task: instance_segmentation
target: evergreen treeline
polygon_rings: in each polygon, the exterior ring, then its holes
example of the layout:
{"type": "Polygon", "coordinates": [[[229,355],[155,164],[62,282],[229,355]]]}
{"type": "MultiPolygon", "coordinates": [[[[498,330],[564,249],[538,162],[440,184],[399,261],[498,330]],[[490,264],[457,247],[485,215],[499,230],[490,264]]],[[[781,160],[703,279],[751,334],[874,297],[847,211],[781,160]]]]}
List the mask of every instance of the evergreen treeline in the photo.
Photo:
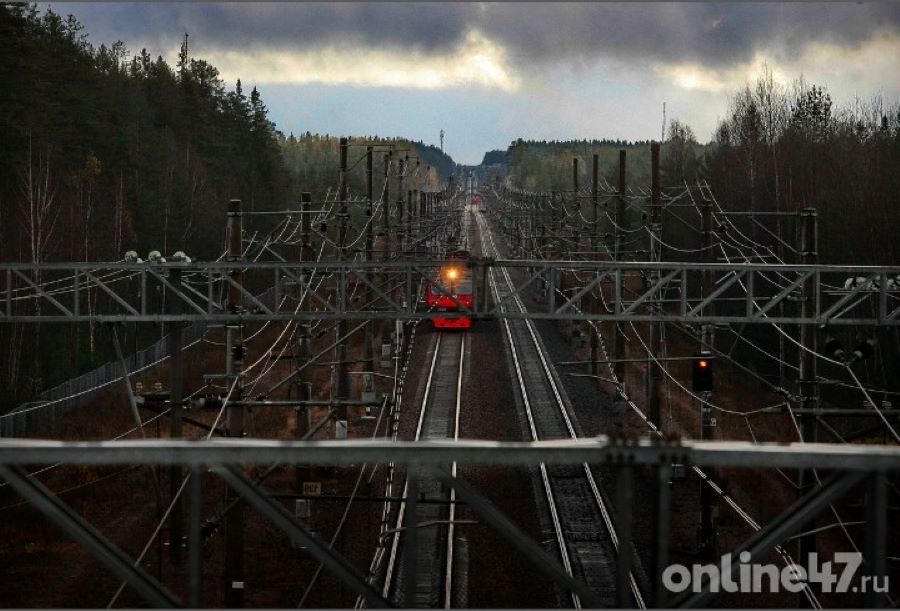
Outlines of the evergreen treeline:
{"type": "MultiPolygon", "coordinates": [[[[713,145],[700,171],[709,178],[719,203],[730,210],[791,211],[813,206],[818,212],[816,260],[821,264],[896,265],[900,257],[897,237],[900,223],[900,106],[887,107],[879,97],[836,108],[826,89],[798,79],[790,88],[778,85],[767,69],[757,80],[734,94],[729,112],[715,132],[713,145]]],[[[848,345],[857,345],[861,338],[878,338],[876,356],[857,367],[865,384],[897,391],[897,378],[890,374],[900,363],[896,333],[890,329],[829,328],[817,330],[820,352],[829,333],[848,345]]],[[[799,222],[786,222],[782,228],[782,236],[789,246],[779,248],[776,238],[778,226],[770,217],[759,224],[744,224],[748,237],[769,246],[789,262],[800,262],[799,222]]],[[[860,393],[850,388],[831,386],[821,390],[823,399],[838,407],[858,407],[861,403],[860,393]]],[[[732,354],[777,379],[775,362],[742,344],[732,354]]],[[[763,328],[748,326],[743,335],[773,354],[778,352],[777,339],[763,328]]],[[[819,375],[846,379],[841,367],[820,363],[819,375]]],[[[795,364],[798,357],[790,341],[786,344],[785,360],[795,364]]],[[[889,397],[875,394],[876,402],[889,397]]]]}
{"type": "MultiPolygon", "coordinates": [[[[41,15],[32,4],[0,4],[0,107],[3,117],[0,159],[0,261],[118,261],[127,250],[137,250],[143,258],[151,249],[170,254],[181,249],[196,259],[215,259],[223,252],[226,200],[238,196],[249,210],[282,206],[288,195],[287,178],[274,129],[258,90],[246,94],[239,84],[227,93],[215,67],[201,59],[190,58],[184,49],[175,68],[142,50],[129,60],[124,43],[94,47],[87,42],[75,17],[62,17],[49,9],[41,15]]],[[[4,346],[0,379],[5,405],[15,405],[51,385],[110,358],[109,339],[94,326],[62,325],[0,325],[0,342],[4,346]]]]}
{"type": "Polygon", "coordinates": [[[560,190],[571,190],[573,186],[573,159],[578,158],[579,187],[591,185],[593,156],[598,153],[600,176],[612,185],[617,185],[619,149],[627,149],[627,184],[634,187],[649,185],[650,169],[650,157],[649,142],[638,141],[634,142],[613,140],[575,141],[531,141],[519,139],[511,144],[505,155],[512,184],[530,191],[560,190]]]}
{"type": "MultiPolygon", "coordinates": [[[[384,167],[384,158],[389,146],[394,146],[393,164],[390,175],[396,177],[398,158],[406,164],[404,189],[440,190],[455,170],[454,160],[434,146],[402,138],[385,138],[377,136],[349,137],[347,185],[351,196],[364,196],[366,192],[365,163],[366,146],[373,146],[373,164],[375,199],[379,198],[383,183],[384,167]]],[[[339,150],[339,137],[328,134],[311,133],[307,131],[298,138],[292,132],[288,137],[278,136],[287,171],[294,186],[294,196],[299,197],[299,191],[310,191],[315,199],[321,199],[330,191],[332,198],[339,184],[340,165],[339,150]]],[[[392,177],[392,199],[396,198],[396,179],[392,177]]]]}
{"type": "Polygon", "coordinates": [[[485,153],[485,154],[481,163],[482,166],[501,165],[507,164],[506,151],[500,150],[493,150],[485,153]]]}
{"type": "MultiPolygon", "coordinates": [[[[0,3],[0,108],[3,117],[0,159],[0,261],[117,261],[130,249],[145,257],[151,249],[167,255],[182,250],[196,260],[216,259],[223,251],[228,199],[242,198],[245,210],[281,209],[293,204],[302,190],[322,195],[338,186],[338,137],[314,135],[284,137],[270,120],[259,90],[244,91],[240,81],[227,91],[216,68],[205,60],[192,58],[184,46],[174,67],[142,50],[130,56],[123,42],[96,47],[88,42],[76,18],[64,17],[49,9],[41,13],[31,4],[0,3]]],[[[109,336],[95,325],[0,325],[3,355],[0,359],[0,411],[36,396],[40,391],[112,358],[109,336]]],[[[418,172],[407,183],[411,189],[438,189],[454,169],[453,161],[436,147],[417,142],[354,137],[351,159],[364,155],[363,141],[392,142],[421,164],[418,172]]],[[[137,326],[120,332],[130,350],[159,337],[160,329],[137,326]]],[[[355,165],[348,180],[352,194],[365,194],[364,162],[355,165]]],[[[383,167],[376,154],[376,177],[383,167]]]]}
{"type": "Polygon", "coordinates": [[[222,210],[228,198],[241,197],[248,209],[273,207],[285,199],[286,185],[274,131],[258,90],[245,94],[238,81],[235,90],[227,93],[215,67],[201,59],[188,58],[184,52],[174,68],[143,50],[128,61],[124,43],[93,48],[80,32],[81,26],[73,17],[63,18],[49,9],[42,16],[32,5],[1,6],[3,87],[0,91],[0,108],[4,109],[4,145],[0,151],[4,171],[0,177],[2,260],[118,260],[127,249],[172,251],[183,250],[198,258],[215,258],[220,254],[225,216],[222,210]]]}
{"type": "MultiPolygon", "coordinates": [[[[726,118],[720,121],[710,143],[699,144],[691,127],[676,119],[670,122],[661,149],[661,182],[669,195],[677,195],[681,185],[707,179],[719,204],[728,211],[796,211],[810,206],[818,210],[817,262],[827,264],[896,265],[900,258],[900,158],[900,106],[886,106],[879,97],[837,109],[826,89],[799,79],[790,87],[780,86],[766,69],[757,80],[734,93],[726,118]]],[[[619,148],[626,148],[628,185],[632,188],[650,186],[650,142],[626,143],[599,141],[540,142],[517,140],[505,153],[513,185],[535,191],[572,189],[572,158],[579,157],[579,185],[589,187],[592,155],[600,154],[601,175],[615,187],[619,148]]],[[[663,214],[663,259],[700,260],[699,218],[684,198],[687,208],[672,208],[663,214]]],[[[776,219],[763,216],[755,224],[747,217],[733,217],[747,239],[765,245],[789,263],[800,263],[800,225],[794,216],[785,219],[780,230],[784,245],[779,245],[776,219]]],[[[863,375],[870,384],[896,390],[896,380],[888,374],[898,366],[896,335],[884,329],[877,331],[866,330],[858,337],[879,337],[878,360],[867,364],[863,375]]],[[[736,343],[731,354],[777,380],[778,370],[771,359],[741,343],[736,343]]],[[[748,325],[740,333],[771,354],[778,353],[777,337],[766,327],[748,325]]],[[[828,390],[835,404],[858,405],[858,391],[837,388],[828,390]]],[[[640,240],[632,246],[638,259],[647,257],[647,236],[638,234],[640,240]]],[[[855,329],[831,330],[848,345],[858,340],[855,329]]],[[[626,223],[632,228],[647,220],[637,209],[628,213],[626,223]]],[[[790,364],[797,361],[796,349],[787,341],[785,358],[790,364]]],[[[842,372],[827,371],[823,374],[841,377],[842,372]]],[[[824,342],[824,330],[819,330],[819,342],[824,342]]],[[[608,223],[603,230],[613,232],[608,223]]]]}
{"type": "Polygon", "coordinates": [[[900,121],[900,106],[886,107],[881,98],[855,102],[845,108],[836,108],[825,88],[797,80],[791,88],[780,86],[766,70],[756,81],[734,94],[729,114],[716,129],[713,146],[703,169],[712,184],[719,202],[731,209],[756,210],[794,210],[805,207],[816,207],[819,221],[819,262],[837,264],[896,264],[900,257],[896,236],[900,228],[900,121]]]}
{"type": "MultiPolygon", "coordinates": [[[[769,211],[816,207],[819,220],[819,261],[824,263],[893,264],[900,259],[896,236],[900,227],[900,107],[886,107],[880,98],[836,110],[826,89],[798,79],[791,88],[777,84],[767,69],[758,79],[734,94],[727,118],[721,121],[709,144],[699,144],[691,128],[677,119],[670,121],[661,150],[661,180],[663,187],[692,183],[699,178],[708,180],[719,203],[729,210],[769,211]]],[[[579,185],[590,185],[592,156],[599,153],[601,174],[611,185],[617,184],[618,148],[627,149],[627,180],[629,187],[650,187],[650,142],[594,141],[514,141],[504,154],[513,185],[530,190],[571,190],[573,158],[579,158],[579,185]]],[[[747,229],[758,243],[772,243],[773,238],[760,226],[747,229]]],[[[679,230],[672,229],[672,238],[678,240],[679,230]]],[[[773,231],[774,222],[763,221],[773,231]]],[[[794,243],[793,233],[784,237],[794,243]]],[[[685,233],[685,239],[697,240],[685,233]]]]}

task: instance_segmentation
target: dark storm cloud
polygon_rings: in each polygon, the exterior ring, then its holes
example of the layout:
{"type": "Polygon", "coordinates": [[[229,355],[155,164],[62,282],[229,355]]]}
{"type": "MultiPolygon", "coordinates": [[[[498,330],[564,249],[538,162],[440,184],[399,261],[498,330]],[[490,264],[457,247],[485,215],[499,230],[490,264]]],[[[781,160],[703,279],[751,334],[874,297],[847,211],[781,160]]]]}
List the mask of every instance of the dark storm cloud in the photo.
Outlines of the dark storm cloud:
{"type": "Polygon", "coordinates": [[[188,30],[201,48],[248,46],[288,49],[306,49],[327,44],[353,44],[438,51],[455,47],[473,26],[507,47],[515,64],[523,65],[558,60],[588,60],[599,55],[670,62],[694,61],[720,66],[751,59],[755,51],[764,49],[781,57],[790,57],[811,42],[829,42],[851,47],[866,41],[881,28],[897,33],[900,28],[900,3],[696,3],[674,4],[653,3],[495,4],[455,3],[295,3],[187,3],[67,4],[57,7],[83,19],[95,40],[172,41],[188,30]]]}
{"type": "Polygon", "coordinates": [[[647,59],[676,62],[683,61],[699,61],[706,64],[722,65],[750,59],[755,51],[764,49],[789,57],[810,42],[831,42],[846,46],[853,46],[868,40],[877,29],[884,27],[896,33],[900,24],[900,2],[871,4],[743,3],[712,4],[702,3],[680,4],[647,3],[619,4],[529,5],[523,8],[501,5],[493,6],[481,16],[484,29],[504,42],[521,59],[539,61],[549,58],[588,58],[600,54],[610,54],[623,58],[647,59]]]}
{"type": "Polygon", "coordinates": [[[288,3],[284,2],[268,3],[244,2],[200,3],[170,3],[62,4],[55,7],[58,12],[71,12],[84,22],[92,37],[102,41],[122,40],[155,42],[177,40],[186,31],[203,47],[236,47],[245,46],[302,49],[329,44],[363,44],[368,46],[404,48],[412,47],[435,52],[453,46],[462,38],[478,9],[472,4],[438,3],[415,4],[405,3],[288,3]]]}

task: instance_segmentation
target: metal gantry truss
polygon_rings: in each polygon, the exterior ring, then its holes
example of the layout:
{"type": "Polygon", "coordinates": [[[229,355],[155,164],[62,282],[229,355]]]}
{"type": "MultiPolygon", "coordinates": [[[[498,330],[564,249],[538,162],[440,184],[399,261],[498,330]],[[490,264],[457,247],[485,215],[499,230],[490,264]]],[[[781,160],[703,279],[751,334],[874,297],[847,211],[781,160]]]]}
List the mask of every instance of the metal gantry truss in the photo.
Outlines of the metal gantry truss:
{"type": "Polygon", "coordinates": [[[314,269],[301,263],[224,261],[205,263],[78,263],[0,264],[0,322],[203,322],[225,324],[270,320],[375,319],[407,320],[440,317],[469,316],[482,319],[501,318],[651,322],[724,323],[791,323],[805,325],[900,325],[900,267],[647,262],[512,260],[472,260],[475,306],[452,313],[424,310],[411,298],[418,283],[435,278],[441,260],[350,262],[317,262],[314,269]],[[485,284],[489,269],[508,269],[519,281],[511,299],[536,285],[549,299],[525,312],[489,300],[485,284]],[[598,287],[605,288],[607,308],[585,313],[579,307],[582,298],[598,287]],[[546,289],[564,274],[578,278],[578,286],[562,301],[546,289]],[[240,292],[245,307],[228,312],[219,296],[222,287],[240,292]],[[778,305],[802,301],[807,293],[811,303],[798,314],[780,315],[778,305]],[[276,307],[284,296],[309,299],[309,307],[289,309],[276,307]],[[357,285],[370,291],[370,301],[351,299],[349,287],[357,285]],[[273,287],[274,299],[266,304],[253,294],[260,287],[273,287]],[[705,272],[712,275],[714,290],[705,296],[701,289],[705,272]],[[176,284],[170,280],[172,271],[179,270],[186,282],[176,284]],[[243,273],[243,282],[234,281],[237,273],[243,273]],[[89,294],[93,296],[91,309],[87,307],[89,294]]]}
{"type": "MultiPolygon", "coordinates": [[[[821,444],[778,444],[714,441],[655,442],[648,439],[621,441],[602,436],[589,439],[533,442],[457,441],[396,442],[392,441],[331,441],[317,442],[230,439],[201,442],[184,440],[88,442],[0,439],[0,477],[153,606],[177,606],[181,601],[39,482],[27,476],[23,466],[61,463],[97,465],[172,465],[190,468],[189,582],[191,604],[199,604],[202,579],[200,521],[201,475],[207,466],[286,535],[299,544],[344,583],[362,595],[371,606],[393,606],[353,566],[321,540],[265,490],[248,479],[239,465],[300,464],[347,465],[390,462],[407,465],[412,477],[433,474],[458,491],[459,498],[564,589],[579,594],[588,605],[593,600],[591,590],[564,571],[557,560],[549,556],[534,536],[524,533],[467,482],[445,471],[447,464],[490,466],[536,466],[540,464],[607,465],[632,473],[635,468],[651,469],[661,491],[653,511],[659,524],[657,554],[653,561],[650,597],[656,605],[704,606],[715,596],[707,581],[701,592],[670,601],[662,585],[662,572],[668,565],[667,542],[672,509],[668,482],[673,464],[726,468],[778,469],[815,468],[831,472],[811,491],[770,523],[758,529],[735,553],[749,552],[752,562],[764,561],[774,552],[793,563],[780,545],[836,500],[865,482],[868,496],[865,559],[868,575],[885,575],[888,532],[886,496],[888,475],[900,472],[900,447],[821,444]]],[[[633,507],[628,506],[633,477],[617,477],[620,488],[615,514],[621,545],[629,549],[633,507]]],[[[409,502],[405,508],[414,514],[416,503],[409,502]]],[[[731,569],[735,574],[740,566],[736,562],[731,569]]]]}

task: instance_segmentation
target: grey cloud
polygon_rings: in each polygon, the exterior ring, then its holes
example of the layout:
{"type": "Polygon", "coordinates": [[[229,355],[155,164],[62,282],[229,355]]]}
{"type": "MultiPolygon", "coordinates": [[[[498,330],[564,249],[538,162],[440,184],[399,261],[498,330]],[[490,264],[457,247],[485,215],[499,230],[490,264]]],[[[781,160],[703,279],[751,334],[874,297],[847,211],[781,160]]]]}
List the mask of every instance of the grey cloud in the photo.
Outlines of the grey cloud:
{"type": "Polygon", "coordinates": [[[755,3],[710,4],[706,3],[676,4],[651,3],[619,4],[532,5],[517,10],[509,5],[494,5],[485,15],[486,30],[493,33],[521,58],[530,61],[609,54],[624,58],[683,61],[701,61],[706,64],[719,65],[750,59],[757,50],[765,48],[780,54],[794,54],[811,41],[825,41],[851,46],[867,41],[878,28],[885,27],[895,32],[900,28],[900,3],[859,4],[755,3]]]}
{"type": "Polygon", "coordinates": [[[59,12],[71,12],[85,24],[92,38],[105,42],[121,39],[126,42],[139,40],[155,43],[178,40],[186,30],[198,44],[206,48],[275,46],[301,49],[328,44],[360,44],[437,51],[456,45],[473,21],[477,6],[448,3],[353,3],[337,2],[319,3],[257,2],[200,3],[67,3],[53,7],[59,12]]]}
{"type": "Polygon", "coordinates": [[[900,3],[631,3],[627,4],[597,3],[357,3],[166,3],[64,4],[56,8],[82,18],[96,41],[116,40],[172,43],[187,29],[199,48],[270,47],[306,49],[325,44],[357,44],[438,51],[456,46],[472,26],[505,45],[519,67],[555,61],[587,61],[601,54],[629,60],[695,61],[718,67],[749,59],[762,48],[783,57],[798,53],[804,45],[814,41],[832,42],[851,47],[868,40],[879,27],[896,33],[900,27],[900,3]]]}

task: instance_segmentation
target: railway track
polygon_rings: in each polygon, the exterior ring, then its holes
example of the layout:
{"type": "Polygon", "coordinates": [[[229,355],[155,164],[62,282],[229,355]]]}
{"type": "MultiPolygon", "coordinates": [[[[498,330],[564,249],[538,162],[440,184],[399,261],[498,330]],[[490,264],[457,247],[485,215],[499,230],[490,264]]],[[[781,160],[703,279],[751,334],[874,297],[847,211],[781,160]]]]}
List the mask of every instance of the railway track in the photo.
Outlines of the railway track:
{"type": "MultiPolygon", "coordinates": [[[[563,566],[569,574],[587,584],[604,606],[616,606],[616,567],[618,539],[608,510],[589,466],[548,466],[540,464],[539,475],[553,532],[552,539],[563,566]]],[[[570,417],[564,393],[551,368],[545,350],[532,321],[503,319],[503,324],[532,440],[578,438],[570,417]]],[[[514,286],[507,269],[496,275],[492,268],[489,278],[494,298],[499,303],[505,299],[508,307],[524,311],[525,307],[518,295],[513,296],[514,286]]],[[[499,255],[492,233],[482,215],[478,213],[477,218],[483,254],[487,256],[499,255]]],[[[641,608],[647,608],[633,574],[629,577],[633,605],[641,608]]],[[[581,608],[582,602],[573,592],[570,599],[575,608],[581,608]]]]}
{"type": "MultiPolygon", "coordinates": [[[[409,525],[405,502],[401,502],[392,535],[382,594],[405,599],[407,605],[411,603],[416,607],[449,608],[454,604],[454,576],[456,505],[455,491],[449,490],[436,480],[421,478],[417,481],[418,496],[432,502],[417,504],[417,524],[409,525]],[[403,533],[408,533],[410,528],[416,528],[415,546],[416,580],[411,599],[404,579],[403,568],[405,547],[403,533]]],[[[466,334],[454,332],[438,333],[429,369],[426,386],[415,434],[415,440],[458,439],[463,368],[466,349],[466,334]]],[[[405,499],[409,493],[409,480],[402,493],[405,499]]],[[[456,463],[449,467],[456,476],[456,463]]]]}

